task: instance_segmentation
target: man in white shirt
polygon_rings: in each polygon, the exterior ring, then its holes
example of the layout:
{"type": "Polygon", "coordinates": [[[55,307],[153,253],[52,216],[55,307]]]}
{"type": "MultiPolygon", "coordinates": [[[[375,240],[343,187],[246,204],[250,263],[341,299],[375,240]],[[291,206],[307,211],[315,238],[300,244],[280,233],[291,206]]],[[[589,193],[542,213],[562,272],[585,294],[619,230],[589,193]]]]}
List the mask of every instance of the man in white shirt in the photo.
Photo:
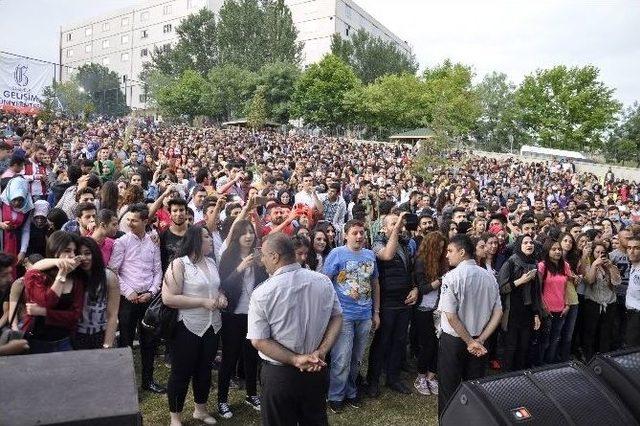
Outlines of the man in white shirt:
{"type": "Polygon", "coordinates": [[[442,332],[439,342],[438,361],[439,390],[438,401],[438,412],[440,417],[461,381],[476,379],[485,376],[489,358],[484,343],[493,333],[499,324],[502,314],[499,287],[495,278],[489,271],[478,266],[474,259],[475,247],[470,237],[465,234],[458,234],[451,238],[447,251],[447,259],[453,269],[443,276],[441,292],[438,310],[442,312],[441,322],[442,332]]]}
{"type": "Polygon", "coordinates": [[[313,177],[309,174],[307,174],[302,177],[303,190],[295,194],[294,203],[297,204],[302,204],[306,205],[311,208],[315,208],[321,213],[323,213],[323,205],[318,196],[313,185],[313,177]]]}
{"type": "Polygon", "coordinates": [[[630,265],[629,279],[625,302],[627,318],[625,342],[627,346],[640,346],[640,235],[635,234],[628,237],[626,250],[630,265]]]}

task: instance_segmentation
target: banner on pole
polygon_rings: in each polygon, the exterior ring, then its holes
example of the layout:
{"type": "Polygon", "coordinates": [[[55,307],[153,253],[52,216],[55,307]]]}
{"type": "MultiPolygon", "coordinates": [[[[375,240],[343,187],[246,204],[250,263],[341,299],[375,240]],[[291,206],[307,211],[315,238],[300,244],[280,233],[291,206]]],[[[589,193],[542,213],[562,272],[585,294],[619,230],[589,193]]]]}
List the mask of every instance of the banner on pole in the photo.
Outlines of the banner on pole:
{"type": "Polygon", "coordinates": [[[0,53],[0,108],[5,109],[24,112],[31,112],[40,108],[44,89],[51,84],[54,78],[54,70],[51,64],[29,59],[0,53]]]}

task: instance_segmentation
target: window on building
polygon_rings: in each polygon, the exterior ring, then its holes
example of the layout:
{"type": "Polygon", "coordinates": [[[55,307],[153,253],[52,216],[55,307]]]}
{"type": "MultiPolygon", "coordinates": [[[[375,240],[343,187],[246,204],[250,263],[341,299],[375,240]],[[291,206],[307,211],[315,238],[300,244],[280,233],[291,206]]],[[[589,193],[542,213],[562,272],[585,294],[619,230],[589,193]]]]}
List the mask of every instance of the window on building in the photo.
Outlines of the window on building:
{"type": "Polygon", "coordinates": [[[193,0],[187,0],[187,9],[189,9],[193,8],[194,4],[193,0]]]}
{"type": "Polygon", "coordinates": [[[148,52],[149,53],[147,48],[142,48],[144,49],[141,49],[140,55],[141,57],[145,57],[148,56],[148,52]]]}
{"type": "Polygon", "coordinates": [[[165,24],[163,27],[163,33],[168,33],[172,31],[172,24],[165,24]]]}
{"type": "Polygon", "coordinates": [[[146,102],[146,98],[145,94],[140,94],[139,97],[139,102],[144,103],[146,102]]]}
{"type": "Polygon", "coordinates": [[[102,59],[102,65],[106,66],[110,64],[110,61],[108,57],[106,57],[102,59]]]}
{"type": "Polygon", "coordinates": [[[129,42],[129,35],[122,35],[121,38],[121,43],[124,44],[128,44],[129,42]]]}
{"type": "Polygon", "coordinates": [[[85,53],[90,53],[92,50],[92,46],[91,44],[87,44],[86,46],[85,44],[85,53]]]}
{"type": "Polygon", "coordinates": [[[171,5],[164,5],[163,8],[163,15],[170,15],[172,11],[171,5]]]}
{"type": "Polygon", "coordinates": [[[85,36],[91,36],[92,32],[92,28],[90,27],[85,29],[85,36]]]}
{"type": "Polygon", "coordinates": [[[147,11],[143,11],[140,16],[141,21],[147,21],[149,18],[149,12],[147,11]]]}
{"type": "Polygon", "coordinates": [[[148,30],[142,30],[141,33],[141,38],[143,39],[148,37],[148,30]]]}
{"type": "Polygon", "coordinates": [[[171,46],[169,43],[162,45],[162,51],[166,52],[170,50],[171,46]]]}
{"type": "Polygon", "coordinates": [[[67,49],[67,57],[73,57],[74,51],[73,53],[73,49],[67,49]]]}
{"type": "Polygon", "coordinates": [[[71,41],[72,37],[72,33],[67,33],[66,36],[66,41],[71,41]]]}
{"type": "Polygon", "coordinates": [[[347,25],[345,31],[346,36],[349,36],[350,31],[350,27],[351,26],[347,25]]]}
{"type": "Polygon", "coordinates": [[[103,22],[103,31],[109,31],[110,27],[110,26],[109,22],[105,22],[104,24],[103,22]]]}
{"type": "Polygon", "coordinates": [[[129,18],[127,17],[123,17],[121,20],[121,26],[125,27],[129,25],[129,18]]]}
{"type": "Polygon", "coordinates": [[[102,43],[102,48],[105,49],[109,48],[110,47],[110,43],[109,40],[103,40],[102,43]]]}
{"type": "Polygon", "coordinates": [[[124,62],[128,62],[129,60],[129,53],[126,52],[121,54],[121,61],[124,62]]]}

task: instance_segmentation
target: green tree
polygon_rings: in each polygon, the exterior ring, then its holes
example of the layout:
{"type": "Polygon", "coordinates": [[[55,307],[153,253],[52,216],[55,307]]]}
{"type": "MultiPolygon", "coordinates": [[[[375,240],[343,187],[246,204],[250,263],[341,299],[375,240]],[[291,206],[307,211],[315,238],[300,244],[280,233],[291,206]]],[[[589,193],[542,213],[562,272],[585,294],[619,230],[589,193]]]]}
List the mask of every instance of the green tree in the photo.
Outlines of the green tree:
{"type": "Polygon", "coordinates": [[[327,55],[319,62],[311,65],[301,76],[297,83],[293,96],[293,100],[296,116],[301,118],[308,124],[324,127],[345,124],[351,121],[350,110],[346,108],[344,102],[345,94],[359,86],[361,82],[350,67],[335,55],[327,55]]]}
{"type": "Polygon", "coordinates": [[[526,76],[516,93],[516,101],[519,117],[524,129],[530,137],[544,147],[574,150],[585,150],[592,151],[600,149],[605,135],[615,123],[615,118],[621,107],[620,103],[613,98],[614,89],[608,87],[598,79],[600,70],[593,66],[575,67],[569,68],[562,65],[550,69],[538,70],[533,74],[526,76]]]}
{"type": "Polygon", "coordinates": [[[126,104],[126,100],[125,95],[121,89],[122,83],[118,74],[99,64],[93,63],[79,67],[74,79],[90,96],[96,108],[95,112],[101,115],[120,116],[128,114],[129,110],[126,104]]]}
{"type": "Polygon", "coordinates": [[[206,109],[209,113],[209,115],[222,121],[239,118],[243,116],[248,102],[252,97],[256,87],[257,77],[255,73],[232,64],[227,64],[212,69],[207,76],[207,86],[205,92],[206,109]]]}
{"type": "Polygon", "coordinates": [[[278,62],[263,66],[258,72],[257,81],[257,85],[264,88],[268,114],[269,118],[279,123],[285,124],[290,120],[292,104],[291,100],[294,92],[296,83],[300,76],[300,70],[296,65],[284,62],[278,62]]]}
{"type": "Polygon", "coordinates": [[[60,83],[54,81],[51,86],[46,87],[43,93],[43,117],[51,118],[57,110],[68,116],[74,117],[78,117],[94,109],[91,98],[86,90],[82,89],[75,78],[73,78],[65,82],[60,83]]]}
{"type": "Polygon", "coordinates": [[[260,129],[265,125],[267,118],[267,103],[265,94],[266,90],[263,86],[259,86],[248,106],[247,123],[252,129],[260,129]]]}
{"type": "Polygon", "coordinates": [[[422,99],[425,110],[423,124],[432,128],[436,133],[446,140],[460,140],[464,137],[469,135],[474,128],[481,113],[481,105],[472,83],[473,74],[471,68],[462,64],[446,60],[442,63],[432,68],[426,68],[423,74],[423,78],[425,86],[424,95],[422,99]]]}
{"type": "Polygon", "coordinates": [[[625,109],[619,122],[616,126],[605,146],[605,154],[607,157],[623,164],[627,161],[632,161],[636,163],[636,167],[640,167],[640,103],[636,101],[633,105],[625,109]]]}
{"type": "Polygon", "coordinates": [[[161,111],[173,116],[186,115],[191,119],[197,115],[206,115],[208,112],[206,108],[205,97],[207,86],[207,81],[197,72],[193,70],[185,70],[181,76],[172,83],[161,88],[157,93],[157,101],[161,111]]]}
{"type": "Polygon", "coordinates": [[[265,1],[264,12],[263,49],[262,56],[268,62],[282,62],[292,64],[299,64],[301,59],[302,51],[305,44],[297,41],[298,32],[293,23],[290,10],[286,5],[284,0],[265,1]]]}
{"type": "Polygon", "coordinates": [[[360,29],[348,39],[342,39],[340,35],[336,33],[332,36],[331,47],[332,53],[339,57],[353,68],[357,76],[365,83],[371,83],[377,78],[387,74],[399,74],[404,73],[415,74],[418,68],[414,55],[407,56],[392,43],[370,35],[364,29],[360,29]]]}
{"type": "Polygon", "coordinates": [[[475,135],[481,147],[491,151],[505,151],[511,147],[511,140],[514,144],[514,148],[518,148],[527,141],[526,134],[522,133],[516,120],[515,85],[509,81],[506,74],[495,71],[486,75],[476,87],[476,91],[482,108],[482,112],[479,118],[475,135]]]}
{"type": "Polygon", "coordinates": [[[198,13],[187,16],[176,29],[178,40],[175,46],[165,49],[156,48],[152,53],[152,60],[145,65],[145,70],[140,77],[143,81],[147,81],[146,77],[152,69],[167,75],[178,77],[187,69],[192,69],[204,75],[219,62],[219,56],[217,38],[217,27],[214,13],[207,9],[202,9],[198,13]]]}

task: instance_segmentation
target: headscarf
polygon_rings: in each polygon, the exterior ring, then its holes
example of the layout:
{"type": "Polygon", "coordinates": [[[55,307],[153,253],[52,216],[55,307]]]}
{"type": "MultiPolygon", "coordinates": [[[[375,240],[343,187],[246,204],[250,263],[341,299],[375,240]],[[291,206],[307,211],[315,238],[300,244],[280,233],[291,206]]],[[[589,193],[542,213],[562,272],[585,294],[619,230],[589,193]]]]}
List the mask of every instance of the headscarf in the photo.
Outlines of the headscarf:
{"type": "Polygon", "coordinates": [[[513,253],[519,257],[524,263],[529,264],[536,264],[535,251],[530,255],[525,255],[522,251],[522,243],[525,237],[530,237],[527,235],[518,236],[513,246],[513,253]]]}
{"type": "Polygon", "coordinates": [[[23,176],[16,176],[9,181],[6,187],[0,196],[0,200],[9,206],[11,201],[17,198],[22,197],[24,200],[23,206],[18,209],[12,206],[12,208],[25,214],[34,208],[34,207],[31,195],[29,191],[29,185],[23,176]]]}

